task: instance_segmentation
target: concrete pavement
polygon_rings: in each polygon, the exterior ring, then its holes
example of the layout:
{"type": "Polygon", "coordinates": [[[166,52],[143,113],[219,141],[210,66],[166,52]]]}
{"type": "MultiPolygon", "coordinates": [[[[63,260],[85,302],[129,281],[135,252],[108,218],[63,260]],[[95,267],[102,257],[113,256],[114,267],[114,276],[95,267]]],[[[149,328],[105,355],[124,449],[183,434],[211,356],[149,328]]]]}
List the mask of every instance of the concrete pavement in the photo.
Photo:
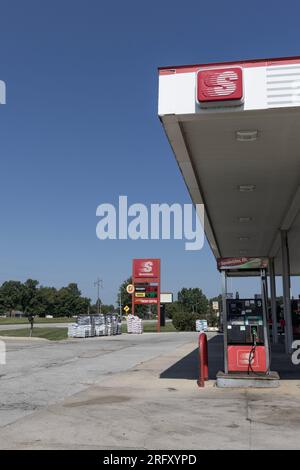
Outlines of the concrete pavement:
{"type": "MultiPolygon", "coordinates": [[[[61,343],[22,344],[11,341],[8,345],[8,364],[0,368],[1,381],[0,430],[0,448],[21,449],[178,449],[298,449],[300,432],[300,380],[282,380],[279,389],[266,390],[218,389],[214,386],[214,380],[210,380],[204,389],[199,389],[196,384],[197,370],[197,333],[164,333],[137,336],[123,335],[119,337],[70,341],[61,343]]],[[[219,366],[222,348],[219,336],[210,334],[209,349],[211,363],[210,372],[212,377],[219,366]]]]}
{"type": "MultiPolygon", "coordinates": [[[[160,335],[150,333],[142,335],[124,335],[98,338],[74,339],[59,342],[40,340],[31,341],[28,337],[24,340],[6,339],[7,353],[7,365],[0,365],[1,400],[0,405],[0,425],[5,425],[36,410],[57,402],[84,389],[109,375],[128,370],[137,364],[167,352],[189,341],[191,337],[189,333],[175,334],[164,333],[160,335]]],[[[191,335],[196,339],[196,334],[191,335]]]]}

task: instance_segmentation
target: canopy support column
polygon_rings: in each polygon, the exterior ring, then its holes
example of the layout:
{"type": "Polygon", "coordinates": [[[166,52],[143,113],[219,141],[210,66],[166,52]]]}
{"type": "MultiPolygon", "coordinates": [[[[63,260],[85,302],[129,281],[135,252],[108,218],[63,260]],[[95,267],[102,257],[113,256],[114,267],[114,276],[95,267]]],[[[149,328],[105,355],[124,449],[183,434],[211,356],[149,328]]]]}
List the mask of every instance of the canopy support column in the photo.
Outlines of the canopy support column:
{"type": "Polygon", "coordinates": [[[228,333],[227,326],[227,274],[225,270],[221,272],[222,280],[222,303],[223,319],[222,317],[223,323],[223,328],[224,350],[224,370],[225,374],[228,374],[228,358],[227,341],[228,343],[227,337],[228,333]]]}
{"type": "Polygon", "coordinates": [[[271,300],[271,304],[272,326],[272,340],[273,344],[277,344],[278,342],[278,328],[277,315],[276,294],[276,288],[275,269],[274,258],[270,258],[269,263],[270,288],[271,300]]]}
{"type": "Polygon", "coordinates": [[[263,323],[264,339],[264,343],[266,355],[266,363],[267,369],[269,372],[270,368],[270,352],[269,331],[268,320],[267,316],[268,308],[268,297],[267,280],[267,276],[266,269],[261,269],[261,292],[263,312],[263,323]]]}
{"type": "Polygon", "coordinates": [[[292,326],[291,307],[290,286],[290,272],[289,259],[288,238],[286,230],[281,230],[281,241],[282,263],[282,271],[283,293],[284,314],[285,326],[285,349],[287,354],[290,354],[292,351],[293,333],[292,326]]]}

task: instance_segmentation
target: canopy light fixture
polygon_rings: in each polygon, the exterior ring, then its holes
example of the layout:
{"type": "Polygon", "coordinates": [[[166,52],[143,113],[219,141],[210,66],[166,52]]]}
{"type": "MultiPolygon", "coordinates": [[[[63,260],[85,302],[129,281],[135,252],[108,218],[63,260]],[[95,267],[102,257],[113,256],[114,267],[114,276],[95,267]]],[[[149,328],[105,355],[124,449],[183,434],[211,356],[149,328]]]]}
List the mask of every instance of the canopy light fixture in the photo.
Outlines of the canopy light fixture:
{"type": "Polygon", "coordinates": [[[241,250],[239,251],[240,255],[246,255],[247,253],[247,251],[245,250],[241,250]]]}
{"type": "Polygon", "coordinates": [[[235,134],[237,142],[238,141],[253,141],[257,140],[259,132],[257,131],[259,130],[239,130],[238,132],[237,130],[235,134]]]}
{"type": "Polygon", "coordinates": [[[251,192],[255,190],[256,188],[256,186],[254,185],[250,185],[250,184],[248,185],[240,185],[238,186],[238,190],[241,192],[251,192]]]}
{"type": "Polygon", "coordinates": [[[243,223],[245,222],[249,222],[253,219],[250,217],[240,217],[238,218],[239,222],[243,223]]]}
{"type": "Polygon", "coordinates": [[[249,239],[249,237],[247,236],[240,236],[239,239],[241,241],[248,241],[249,239]]]}

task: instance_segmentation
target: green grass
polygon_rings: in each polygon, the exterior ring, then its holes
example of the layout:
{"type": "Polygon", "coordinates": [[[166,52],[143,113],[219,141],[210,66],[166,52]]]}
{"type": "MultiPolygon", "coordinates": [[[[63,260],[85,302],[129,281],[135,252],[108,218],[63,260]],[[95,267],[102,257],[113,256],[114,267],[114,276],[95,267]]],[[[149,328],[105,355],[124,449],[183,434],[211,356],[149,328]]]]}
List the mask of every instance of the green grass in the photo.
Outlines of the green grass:
{"type": "MultiPolygon", "coordinates": [[[[143,323],[143,330],[145,333],[150,332],[157,332],[157,324],[153,322],[149,322],[145,321],[143,323]]],[[[174,327],[172,323],[173,322],[168,322],[165,327],[161,327],[161,332],[175,332],[177,331],[174,327]]],[[[127,327],[126,323],[124,324],[122,324],[122,333],[127,333],[127,327]]]]}
{"type": "MultiPolygon", "coordinates": [[[[67,339],[67,332],[68,332],[67,328],[39,328],[33,328],[33,337],[37,337],[55,341],[60,340],[67,339]]],[[[30,328],[21,328],[21,329],[9,330],[0,330],[0,336],[23,337],[30,337],[30,328]]]]}
{"type": "MultiPolygon", "coordinates": [[[[156,332],[157,330],[157,324],[155,323],[150,323],[144,322],[144,332],[156,332]]],[[[160,331],[163,332],[175,332],[177,331],[173,325],[172,322],[168,322],[165,326],[160,328],[160,331]]]]}
{"type": "MultiPolygon", "coordinates": [[[[67,335],[68,331],[67,328],[39,327],[33,329],[33,337],[37,337],[56,341],[63,340],[67,339],[67,335]]],[[[21,337],[30,337],[30,327],[27,328],[23,328],[11,330],[0,330],[0,336],[21,337]]],[[[157,327],[156,323],[150,323],[146,321],[144,323],[144,332],[157,332],[157,327]]],[[[161,332],[175,332],[176,330],[171,322],[167,322],[165,327],[161,327],[161,332]]],[[[122,325],[122,333],[127,333],[127,327],[124,322],[122,325]]]]}
{"type": "MultiPolygon", "coordinates": [[[[46,318],[36,318],[34,322],[38,324],[43,323],[65,323],[74,322],[75,320],[74,318],[64,317],[59,317],[57,318],[48,319],[46,318]]],[[[14,324],[24,324],[28,325],[29,323],[27,318],[12,318],[8,317],[10,318],[0,318],[0,325],[5,325],[5,324],[9,325],[14,324]]]]}

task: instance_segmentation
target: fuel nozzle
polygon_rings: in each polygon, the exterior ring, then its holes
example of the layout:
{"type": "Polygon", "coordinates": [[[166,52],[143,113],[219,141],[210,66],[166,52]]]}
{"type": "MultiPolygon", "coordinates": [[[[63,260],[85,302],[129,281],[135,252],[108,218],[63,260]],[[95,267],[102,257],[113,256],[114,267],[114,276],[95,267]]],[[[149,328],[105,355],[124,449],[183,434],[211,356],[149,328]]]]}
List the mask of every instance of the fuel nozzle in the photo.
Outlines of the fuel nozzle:
{"type": "Polygon", "coordinates": [[[251,333],[253,341],[253,344],[256,345],[258,337],[258,335],[257,326],[255,325],[253,326],[251,326],[251,333]]]}

